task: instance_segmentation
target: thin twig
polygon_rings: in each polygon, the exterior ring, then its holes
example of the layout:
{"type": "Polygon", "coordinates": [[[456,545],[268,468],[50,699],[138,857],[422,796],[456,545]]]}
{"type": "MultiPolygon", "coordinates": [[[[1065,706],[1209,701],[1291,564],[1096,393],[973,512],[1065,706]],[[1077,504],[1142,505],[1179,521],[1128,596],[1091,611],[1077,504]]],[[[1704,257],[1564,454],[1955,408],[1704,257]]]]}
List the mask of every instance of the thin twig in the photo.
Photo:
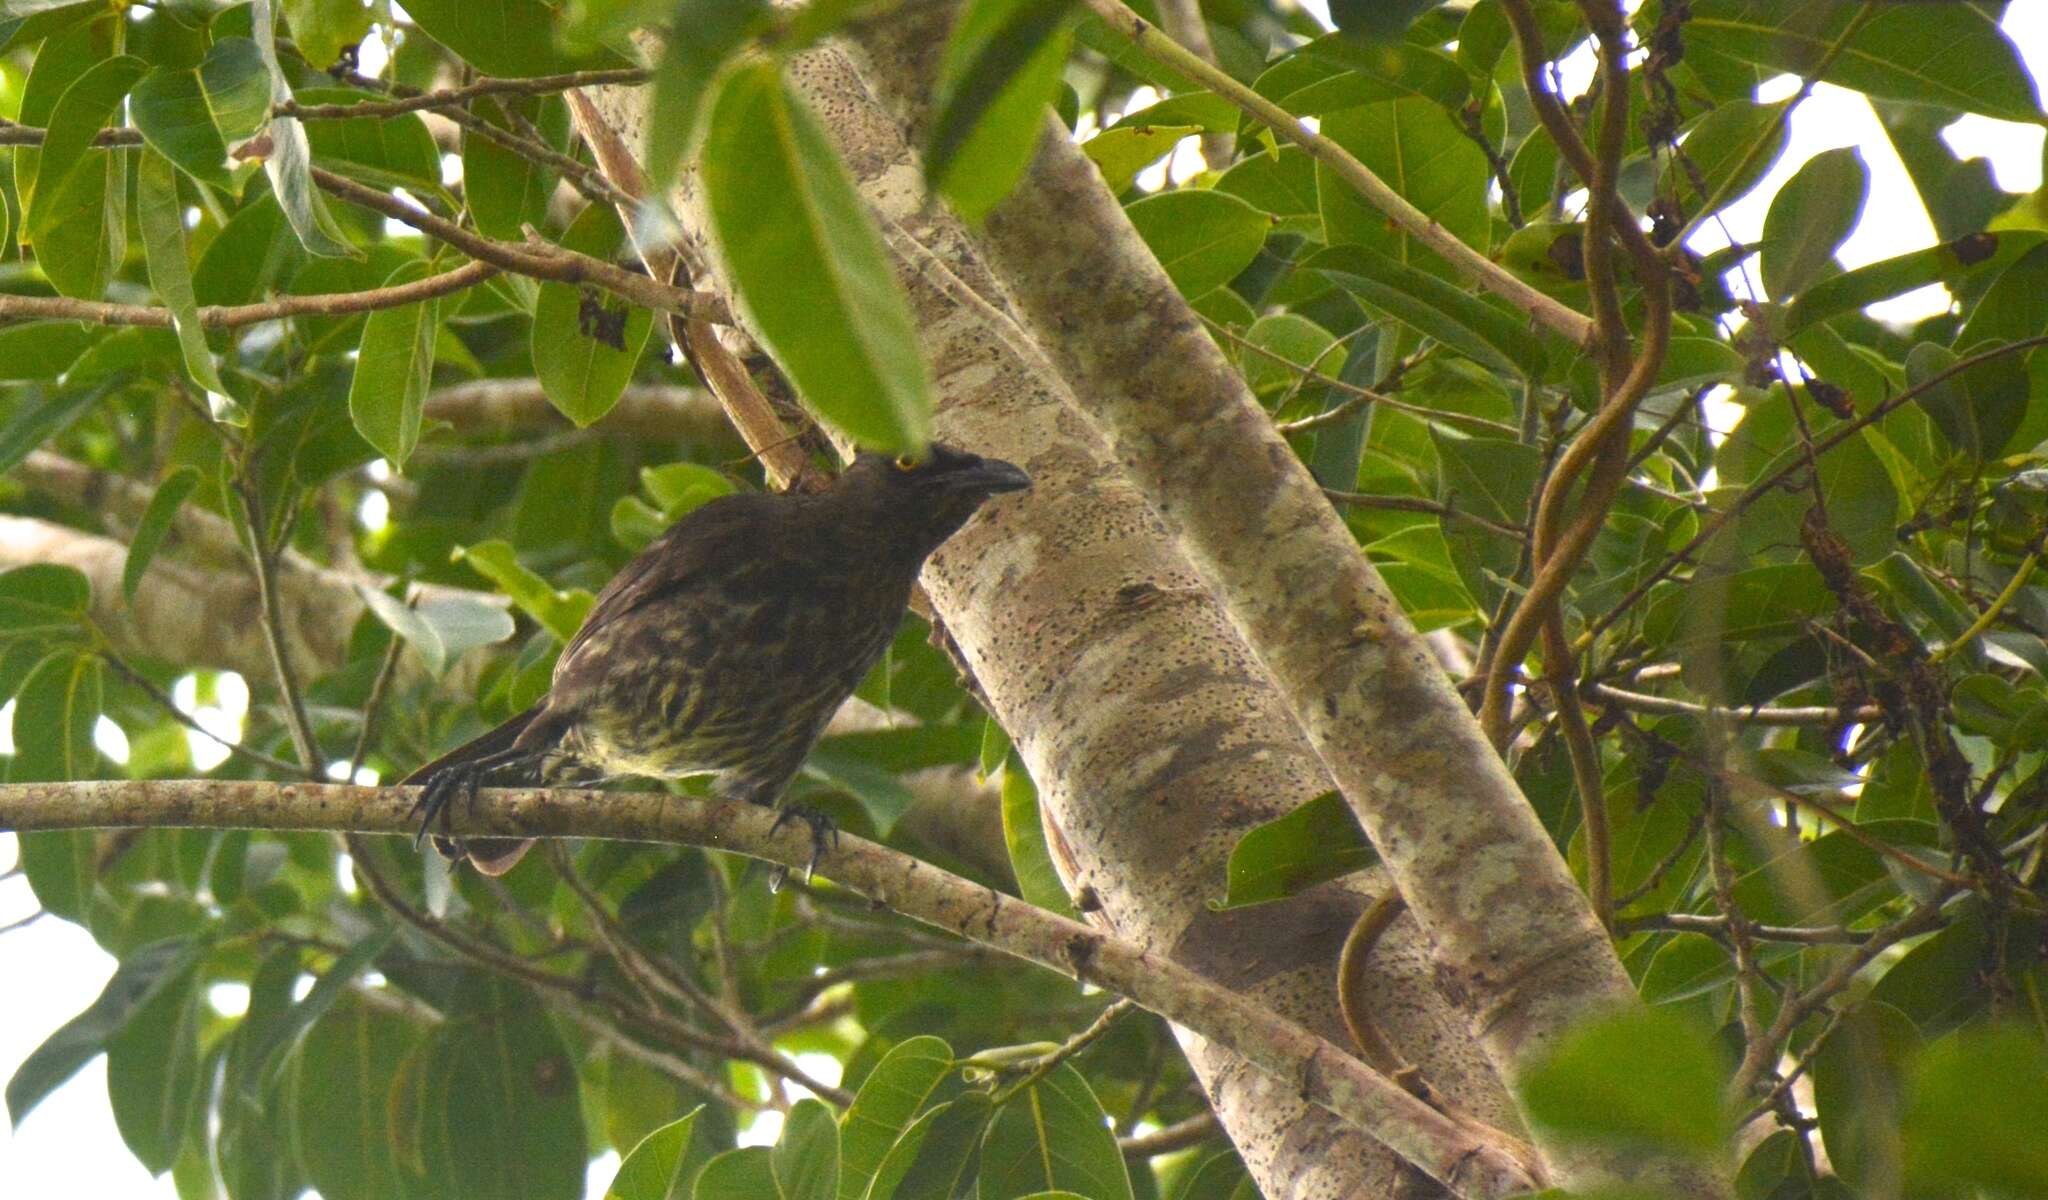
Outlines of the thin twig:
{"type": "MultiPolygon", "coordinates": [[[[386,309],[461,292],[498,274],[500,268],[484,262],[471,262],[454,269],[413,282],[363,291],[279,297],[265,303],[202,307],[197,310],[198,324],[208,330],[228,329],[301,316],[335,316],[386,309]]],[[[166,308],[60,297],[0,294],[0,319],[70,319],[115,326],[171,327],[172,313],[166,308]]]]}

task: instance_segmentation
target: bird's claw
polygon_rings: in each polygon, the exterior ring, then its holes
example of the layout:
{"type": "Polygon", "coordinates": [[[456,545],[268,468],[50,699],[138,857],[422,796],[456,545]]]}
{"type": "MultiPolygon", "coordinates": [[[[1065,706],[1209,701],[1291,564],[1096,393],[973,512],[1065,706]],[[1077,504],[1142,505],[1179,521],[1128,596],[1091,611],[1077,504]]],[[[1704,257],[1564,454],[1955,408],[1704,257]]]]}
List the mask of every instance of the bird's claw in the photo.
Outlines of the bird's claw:
{"type": "Polygon", "coordinates": [[[417,817],[419,822],[414,839],[414,849],[418,849],[432,827],[437,827],[441,835],[451,835],[450,808],[451,802],[458,791],[464,794],[466,803],[473,809],[478,797],[479,772],[457,764],[434,775],[421,790],[408,815],[409,819],[417,817]]]}
{"type": "MultiPolygon", "coordinates": [[[[809,883],[814,875],[816,866],[827,851],[836,849],[839,841],[839,832],[835,821],[829,816],[819,811],[798,805],[788,805],[779,810],[770,830],[771,837],[791,820],[800,820],[809,826],[811,834],[811,854],[804,873],[805,882],[809,883]]],[[[777,866],[770,876],[770,891],[778,891],[788,876],[788,867],[777,866]]]]}

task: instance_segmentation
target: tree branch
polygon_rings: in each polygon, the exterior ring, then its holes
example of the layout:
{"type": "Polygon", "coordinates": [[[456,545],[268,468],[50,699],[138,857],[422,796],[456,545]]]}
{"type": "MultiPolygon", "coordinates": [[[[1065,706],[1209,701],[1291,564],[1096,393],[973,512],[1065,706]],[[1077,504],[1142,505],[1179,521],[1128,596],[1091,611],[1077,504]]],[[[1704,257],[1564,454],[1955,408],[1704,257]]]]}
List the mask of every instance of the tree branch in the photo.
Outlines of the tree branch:
{"type": "MultiPolygon", "coordinates": [[[[1318,1036],[1167,958],[856,837],[843,836],[821,862],[833,880],[898,912],[1072,977],[1119,993],[1244,1056],[1275,1076],[1297,1081],[1303,1095],[1369,1131],[1461,1197],[1505,1197],[1537,1188],[1530,1150],[1499,1130],[1436,1111],[1318,1036]]],[[[103,827],[236,828],[411,834],[413,789],[206,780],[146,781],[122,780],[0,786],[0,830],[23,831],[103,827]]],[[[664,794],[535,789],[492,789],[465,822],[465,832],[483,836],[536,837],[584,836],[697,845],[743,853],[800,869],[813,854],[808,830],[774,829],[775,813],[759,806],[664,794]]]]}
{"type": "MultiPolygon", "coordinates": [[[[476,261],[414,282],[356,292],[330,293],[284,297],[264,303],[227,306],[205,306],[197,309],[199,325],[207,329],[226,329],[299,316],[331,316],[368,312],[440,297],[468,289],[499,273],[499,267],[476,261]]],[[[57,297],[0,294],[0,319],[70,319],[114,326],[171,327],[171,311],[159,307],[57,297]]]]}

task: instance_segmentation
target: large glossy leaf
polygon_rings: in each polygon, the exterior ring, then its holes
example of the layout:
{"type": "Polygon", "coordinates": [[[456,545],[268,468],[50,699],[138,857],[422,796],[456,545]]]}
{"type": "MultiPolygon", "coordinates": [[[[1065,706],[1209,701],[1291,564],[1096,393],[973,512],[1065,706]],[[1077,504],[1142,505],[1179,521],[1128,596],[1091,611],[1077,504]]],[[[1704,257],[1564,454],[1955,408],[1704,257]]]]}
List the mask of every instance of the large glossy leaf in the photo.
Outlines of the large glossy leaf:
{"type": "Polygon", "coordinates": [[[1001,795],[1004,838],[1021,897],[1036,906],[1066,915],[1072,915],[1072,902],[1053,862],[1044,829],[1035,785],[1024,769],[1005,767],[1001,795]]]}
{"type": "Polygon", "coordinates": [[[496,993],[500,1003],[447,1022],[432,1034],[419,1094],[418,1150],[425,1177],[436,1184],[435,1195],[462,1200],[575,1200],[584,1194],[585,1148],[574,1063],[542,1010],[509,989],[496,993]]]}
{"type": "Polygon", "coordinates": [[[445,594],[424,596],[412,605],[359,583],[356,590],[376,617],[415,648],[430,671],[437,675],[468,649],[503,641],[511,637],[515,628],[511,615],[487,598],[445,594]]]}
{"type": "MultiPolygon", "coordinates": [[[[416,302],[373,312],[365,321],[349,395],[349,412],[361,436],[394,464],[402,467],[418,441],[425,399],[432,378],[440,309],[439,299],[416,302]]],[[[426,263],[416,261],[400,267],[385,282],[386,287],[422,280],[431,273],[426,263]]]]}
{"type": "Polygon", "coordinates": [[[936,1088],[953,1069],[954,1057],[950,1047],[940,1038],[920,1035],[899,1043],[872,1069],[841,1120],[838,1200],[864,1200],[886,1156],[904,1135],[936,1088]]]}
{"type": "Polygon", "coordinates": [[[1908,385],[1922,389],[1914,396],[1954,451],[1980,461],[1995,458],[2011,439],[2027,413],[2028,391],[2026,374],[2018,358],[2006,357],[1950,374],[1961,360],[1951,349],[1933,343],[1921,343],[1910,351],[1905,362],[1908,385]]]}
{"type": "Polygon", "coordinates": [[[1046,130],[1046,111],[1060,80],[1069,45],[1069,16],[1075,7],[1073,0],[969,0],[955,21],[940,67],[932,127],[923,158],[927,177],[966,219],[979,220],[1014,188],[1046,130]]]}
{"type": "Polygon", "coordinates": [[[1753,189],[1784,151],[1789,135],[1786,114],[1790,101],[1763,104],[1740,100],[1717,106],[1687,134],[1679,148],[1690,168],[1675,161],[1666,165],[1664,188],[1683,197],[1687,213],[1693,216],[1727,207],[1753,189]]]}
{"type": "Polygon", "coordinates": [[[701,173],[712,229],[748,323],[789,375],[807,406],[865,446],[914,452],[927,440],[932,405],[929,373],[908,307],[865,206],[816,120],[788,90],[775,63],[759,62],[736,68],[727,76],[712,109],[701,173]]]}
{"type": "Polygon", "coordinates": [[[133,56],[117,56],[92,67],[62,94],[50,118],[22,226],[45,276],[64,295],[97,300],[125,252],[125,157],[91,148],[94,137],[107,124],[128,92],[148,67],[133,56]]]}
{"type": "Polygon", "coordinates": [[[1272,225],[1266,216],[1237,198],[1217,191],[1185,190],[1162,193],[1138,200],[1127,207],[1126,213],[1181,293],[1191,299],[1229,282],[1248,266],[1261,248],[1272,225]]]}
{"type": "Polygon", "coordinates": [[[122,581],[124,597],[131,605],[150,562],[169,530],[180,508],[200,481],[196,468],[187,466],[175,469],[159,483],[142,517],[138,522],[125,558],[122,581]]]}
{"type": "Polygon", "coordinates": [[[187,1131],[198,1118],[201,1077],[200,1034],[203,998],[195,965],[170,975],[107,1042],[108,1093],[117,1127],[134,1156],[153,1173],[167,1171],[176,1160],[187,1131]]]}
{"type": "Polygon", "coordinates": [[[295,1153],[309,1180],[325,1200],[376,1200],[405,1193],[409,1180],[399,1161],[390,1095],[401,1065],[423,1033],[419,1024],[392,1007],[374,1006],[357,995],[345,995],[309,1029],[298,1047],[290,1084],[295,1153]]]}
{"type": "Polygon", "coordinates": [[[1098,1200],[1132,1200],[1130,1177],[1099,1102],[1083,1076],[1071,1065],[1063,1064],[1000,1108],[984,1142],[977,1195],[984,1198],[1013,1197],[1049,1190],[1070,1190],[1098,1200]]]}
{"type": "Polygon", "coordinates": [[[1316,270],[1375,308],[1491,368],[1539,379],[1547,365],[1547,351],[1524,322],[1439,278],[1367,247],[1346,245],[1319,252],[1304,262],[1305,269],[1316,270]]]}
{"type": "Polygon", "coordinates": [[[50,653],[25,679],[18,694],[13,728],[16,748],[7,777],[16,782],[92,778],[99,758],[92,735],[102,708],[104,666],[97,655],[78,649],[59,649],[50,653]]]}
{"type": "MultiPolygon", "coordinates": [[[[579,427],[587,426],[609,412],[629,382],[652,329],[652,314],[595,289],[548,281],[540,286],[532,324],[532,355],[534,374],[552,405],[579,427]]],[[[609,261],[624,242],[625,232],[610,204],[588,204],[559,239],[563,247],[609,261]]]]}
{"type": "Polygon", "coordinates": [[[665,42],[650,91],[646,157],[651,195],[664,196],[695,142],[719,71],[746,42],[764,29],[772,16],[765,0],[704,0],[691,6],[690,20],[675,23],[665,42]]]}
{"type": "MultiPolygon", "coordinates": [[[[2014,47],[1990,14],[1968,4],[1879,4],[1859,33],[1840,50],[1821,77],[1827,81],[1882,97],[1963,110],[2012,121],[2035,122],[2041,118],[2040,99],[2014,47]]],[[[1737,59],[1776,71],[1804,74],[1820,65],[1864,7],[1856,4],[1782,4],[1772,0],[1696,0],[1685,26],[1687,56],[1737,59]]]]}
{"type": "Polygon", "coordinates": [[[6,1101],[12,1125],[16,1128],[43,1098],[106,1049],[107,1044],[140,1010],[177,981],[189,978],[190,968],[204,947],[184,937],[155,942],[126,954],[92,1005],[55,1031],[24,1059],[7,1084],[6,1101]]]}
{"type": "Polygon", "coordinates": [[[1256,92],[1298,116],[1316,116],[1364,104],[1406,98],[1417,98],[1454,109],[1470,96],[1469,76],[1451,57],[1433,48],[1401,42],[1362,46],[1334,34],[1312,42],[1266,67],[1253,84],[1256,92]]]}
{"type": "MultiPolygon", "coordinates": [[[[143,238],[147,269],[153,289],[171,317],[188,374],[204,391],[225,397],[228,391],[218,372],[199,321],[190,260],[188,256],[176,175],[171,161],[159,154],[143,153],[137,167],[137,222],[143,238]]],[[[247,420],[237,406],[229,410],[239,423],[247,420]]]]}
{"type": "Polygon", "coordinates": [[[631,66],[621,55],[599,45],[571,53],[555,37],[556,9],[538,0],[417,0],[404,8],[422,30],[485,74],[502,77],[522,77],[631,66]]]}
{"type": "Polygon", "coordinates": [[[494,539],[459,549],[458,556],[510,596],[516,606],[536,619],[553,635],[564,641],[573,636],[592,603],[592,594],[583,590],[559,591],[520,563],[509,543],[494,539]]]}
{"type": "Polygon", "coordinates": [[[1721,1100],[1726,1068],[1706,1034],[1669,1010],[1635,1009],[1593,1019],[1566,1036],[1523,1076],[1520,1089],[1525,1112],[1536,1125],[1549,1128],[1555,1136],[1599,1142],[1632,1142],[1668,1151],[1714,1153],[1733,1126],[1721,1100]],[[1644,1063],[1657,1063],[1657,1087],[1642,1087],[1644,1063]]]}
{"type": "MultiPolygon", "coordinates": [[[[1485,157],[1440,105],[1427,100],[1401,99],[1349,108],[1327,115],[1321,129],[1424,214],[1469,246],[1486,249],[1492,234],[1485,201],[1489,169],[1485,157]]],[[[1437,258],[1391,225],[1386,215],[1359,196],[1329,168],[1319,162],[1317,170],[1325,242],[1332,246],[1351,244],[1363,246],[1407,264],[1436,264],[1437,258]]]]}
{"type": "MultiPolygon", "coordinates": [[[[270,150],[263,164],[280,207],[294,235],[309,254],[331,257],[357,257],[360,253],[347,240],[313,182],[311,174],[311,149],[303,123],[294,117],[278,116],[269,121],[270,150]]],[[[255,0],[253,7],[253,35],[270,81],[270,98],[273,104],[292,99],[290,86],[276,56],[271,0],[255,0]]]]}
{"type": "Polygon", "coordinates": [[[2039,1084],[2048,1077],[2048,1052],[2037,1029],[2013,1026],[1991,1030],[1975,1030],[1934,1044],[1911,1066],[1903,1122],[1907,1178],[1932,1190],[1972,1184],[1993,1195],[2018,1196],[2048,1194],[2048,1148],[2036,1133],[2048,1125],[2048,1093],[2039,1084]]]}
{"type": "Polygon", "coordinates": [[[1761,269],[1765,291],[1774,299],[1783,299],[1801,291],[1821,273],[1860,218],[1869,187],[1869,173],[1855,147],[1846,147],[1819,153],[1802,166],[1774,198],[1765,221],[1761,269]]]}
{"type": "Polygon", "coordinates": [[[1231,852],[1226,875],[1226,895],[1217,908],[1231,908],[1285,898],[1314,885],[1361,870],[1377,861],[1377,855],[1342,796],[1333,790],[1317,796],[1284,815],[1246,831],[1231,852]]]}
{"type": "MultiPolygon", "coordinates": [[[[523,225],[543,226],[557,177],[552,167],[535,162],[467,129],[462,138],[463,197],[479,231],[498,239],[521,240],[523,225]]],[[[551,145],[560,150],[567,141],[569,120],[567,107],[557,96],[534,102],[515,102],[513,98],[500,98],[542,133],[551,145]]],[[[497,111],[486,105],[479,118],[499,124],[497,111]]]]}
{"type": "Polygon", "coordinates": [[[695,1176],[705,1163],[691,1154],[695,1125],[700,1108],[649,1133],[624,1156],[617,1174],[605,1195],[605,1200],[690,1200],[695,1176]]]}
{"type": "Polygon", "coordinates": [[[229,186],[228,150],[255,133],[269,117],[272,89],[260,48],[248,38],[224,38],[214,44],[198,67],[181,70],[156,67],[134,87],[129,108],[133,121],[152,149],[197,179],[221,188],[229,186]]]}
{"type": "Polygon", "coordinates": [[[771,1148],[759,1146],[751,1146],[725,1152],[710,1160],[697,1176],[693,1193],[694,1200],[756,1200],[763,1197],[775,1197],[779,1194],[773,1167],[771,1148]]]}

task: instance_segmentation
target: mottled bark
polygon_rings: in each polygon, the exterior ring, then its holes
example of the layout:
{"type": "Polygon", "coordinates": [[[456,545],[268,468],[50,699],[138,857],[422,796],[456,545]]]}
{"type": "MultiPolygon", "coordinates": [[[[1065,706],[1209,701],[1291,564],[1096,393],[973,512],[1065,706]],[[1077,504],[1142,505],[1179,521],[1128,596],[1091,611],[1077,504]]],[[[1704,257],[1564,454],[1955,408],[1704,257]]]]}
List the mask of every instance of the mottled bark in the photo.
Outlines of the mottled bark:
{"type": "MultiPolygon", "coordinates": [[[[1343,1037],[1334,1002],[1334,962],[1367,881],[1236,914],[1210,913],[1230,848],[1243,831],[1330,787],[1327,776],[1205,588],[1016,319],[958,223],[930,202],[899,128],[835,53],[799,59],[792,76],[840,144],[864,193],[881,215],[940,386],[939,435],[1024,464],[1038,482],[1032,494],[963,533],[936,556],[923,581],[950,633],[1038,781],[1052,839],[1069,885],[1091,889],[1104,905],[1094,919],[1120,936],[1159,950],[1328,1037],[1343,1037]]],[[[1266,1195],[1277,1200],[1400,1194],[1417,1177],[1351,1125],[1303,1102],[1298,1080],[1276,1079],[1224,1048],[1183,1031],[1188,1056],[1266,1195]]],[[[1426,958],[1405,924],[1381,947],[1379,1003],[1390,1035],[1448,1097],[1486,1120],[1513,1124],[1512,1108],[1455,1014],[1433,992],[1426,958]]],[[[601,98],[605,116],[639,145],[644,95],[614,92],[601,98]]],[[[697,222],[684,195],[685,224],[697,222]]]]}

